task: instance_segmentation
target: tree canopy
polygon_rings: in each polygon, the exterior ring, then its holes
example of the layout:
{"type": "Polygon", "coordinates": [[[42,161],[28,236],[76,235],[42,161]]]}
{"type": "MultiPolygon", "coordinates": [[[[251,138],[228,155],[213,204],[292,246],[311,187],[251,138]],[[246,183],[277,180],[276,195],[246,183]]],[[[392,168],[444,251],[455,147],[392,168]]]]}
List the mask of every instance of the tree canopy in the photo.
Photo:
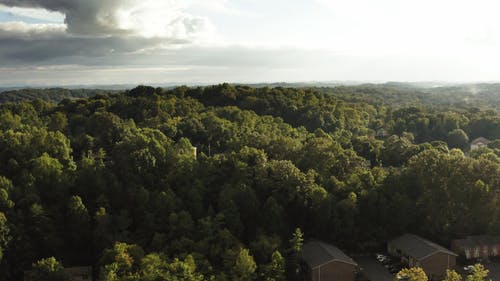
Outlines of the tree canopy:
{"type": "Polygon", "coordinates": [[[496,144],[500,136],[500,113],[492,107],[419,102],[420,95],[374,86],[315,88],[252,87],[239,85],[220,84],[212,86],[166,89],[143,86],[123,92],[114,92],[77,99],[65,98],[58,103],[36,100],[0,103],[0,273],[0,280],[20,280],[24,271],[35,265],[40,274],[57,274],[62,266],[92,265],[100,280],[294,280],[301,279],[300,249],[304,240],[315,238],[332,242],[348,252],[379,250],[385,241],[406,231],[445,241],[453,238],[476,233],[500,234],[500,149],[496,144]],[[480,136],[488,138],[495,144],[469,152],[468,140],[480,136]]]}

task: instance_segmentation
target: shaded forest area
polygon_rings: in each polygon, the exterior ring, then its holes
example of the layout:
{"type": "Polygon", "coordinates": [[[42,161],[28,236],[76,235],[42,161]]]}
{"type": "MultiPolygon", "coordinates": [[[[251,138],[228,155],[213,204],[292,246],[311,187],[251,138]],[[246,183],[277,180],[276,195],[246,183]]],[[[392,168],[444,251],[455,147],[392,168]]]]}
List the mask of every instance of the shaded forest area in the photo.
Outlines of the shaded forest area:
{"type": "Polygon", "coordinates": [[[13,102],[31,101],[39,99],[42,100],[55,103],[58,103],[65,99],[74,99],[87,98],[92,97],[98,95],[106,95],[112,93],[118,93],[118,90],[87,89],[76,89],[54,88],[49,88],[45,89],[21,89],[7,90],[3,91],[0,88],[0,103],[13,102]]]}
{"type": "MultiPolygon", "coordinates": [[[[386,240],[405,232],[416,233],[446,244],[452,238],[475,234],[500,234],[500,114],[493,101],[462,102],[457,98],[442,103],[440,94],[387,86],[367,86],[324,88],[257,88],[224,84],[207,87],[165,89],[143,86],[121,93],[100,94],[84,99],[63,99],[58,104],[40,100],[2,103],[0,107],[0,280],[22,280],[23,270],[34,268],[41,280],[66,280],[59,273],[62,266],[92,265],[99,280],[300,280],[305,274],[300,263],[300,245],[304,239],[317,238],[328,241],[349,252],[366,252],[380,249],[386,240]],[[487,147],[469,151],[469,142],[478,136],[493,140],[487,147]],[[421,102],[429,95],[436,96],[436,102],[421,102]]],[[[500,95],[490,94],[497,105],[500,95]]]]}

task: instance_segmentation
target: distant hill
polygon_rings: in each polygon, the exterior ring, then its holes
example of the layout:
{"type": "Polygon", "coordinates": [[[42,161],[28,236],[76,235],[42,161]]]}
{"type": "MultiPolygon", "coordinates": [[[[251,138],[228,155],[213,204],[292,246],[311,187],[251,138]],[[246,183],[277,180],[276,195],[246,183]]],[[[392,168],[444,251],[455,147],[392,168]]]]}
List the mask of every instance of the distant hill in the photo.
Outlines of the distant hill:
{"type": "MultiPolygon", "coordinates": [[[[327,94],[331,94],[340,98],[353,102],[363,101],[372,104],[382,104],[395,106],[424,105],[437,105],[444,106],[451,105],[461,107],[500,108],[500,84],[496,83],[470,84],[450,84],[435,82],[418,83],[396,82],[389,82],[381,84],[345,82],[334,82],[279,83],[231,84],[235,86],[247,86],[253,88],[270,87],[314,89],[327,94]]],[[[100,86],[94,89],[73,86],[69,88],[54,87],[50,88],[0,88],[0,103],[11,102],[29,101],[39,99],[54,103],[58,103],[64,99],[74,99],[87,98],[99,95],[115,94],[134,87],[127,85],[115,85],[113,86],[100,86]]],[[[161,84],[154,87],[160,87],[166,90],[176,88],[171,84],[161,84]]],[[[202,87],[207,87],[203,85],[196,85],[202,87]]]]}
{"type": "Polygon", "coordinates": [[[36,89],[31,89],[29,88],[27,89],[7,90],[0,93],[0,103],[13,102],[29,101],[39,99],[50,102],[57,103],[65,99],[74,99],[87,98],[92,97],[98,95],[105,95],[109,94],[118,93],[118,90],[87,89],[72,89],[58,88],[36,89]]]}

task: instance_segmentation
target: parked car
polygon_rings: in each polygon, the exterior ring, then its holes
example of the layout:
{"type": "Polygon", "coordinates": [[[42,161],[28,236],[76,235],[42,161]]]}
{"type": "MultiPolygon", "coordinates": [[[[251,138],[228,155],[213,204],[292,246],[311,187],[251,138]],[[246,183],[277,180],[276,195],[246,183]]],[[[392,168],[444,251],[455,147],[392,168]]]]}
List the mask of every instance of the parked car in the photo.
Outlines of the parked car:
{"type": "Polygon", "coordinates": [[[468,265],[463,268],[465,272],[466,271],[468,274],[472,273],[473,269],[473,266],[472,265],[468,265]]]}
{"type": "Polygon", "coordinates": [[[385,263],[391,260],[390,259],[388,256],[381,254],[376,254],[376,259],[380,262],[385,263]]]}
{"type": "Polygon", "coordinates": [[[393,266],[389,267],[389,270],[391,274],[395,274],[401,270],[396,266],[392,265],[393,266]]]}

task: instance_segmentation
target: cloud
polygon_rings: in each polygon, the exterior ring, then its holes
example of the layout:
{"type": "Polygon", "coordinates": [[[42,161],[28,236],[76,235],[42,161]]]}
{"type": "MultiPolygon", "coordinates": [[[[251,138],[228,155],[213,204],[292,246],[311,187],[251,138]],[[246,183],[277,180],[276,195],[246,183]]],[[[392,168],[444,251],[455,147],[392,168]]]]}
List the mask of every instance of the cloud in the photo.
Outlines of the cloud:
{"type": "Polygon", "coordinates": [[[103,36],[123,36],[128,35],[135,36],[191,39],[213,31],[213,27],[206,18],[191,15],[184,12],[185,6],[181,0],[164,0],[160,1],[154,0],[75,0],[0,0],[0,4],[11,7],[40,8],[64,14],[68,32],[74,35],[103,36]]]}
{"type": "MultiPolygon", "coordinates": [[[[48,58],[39,64],[32,63],[36,58],[26,58],[21,54],[22,61],[14,61],[12,58],[0,67],[0,85],[16,85],[25,83],[30,85],[97,84],[143,84],[173,82],[182,83],[197,83],[202,82],[217,83],[226,81],[237,82],[251,82],[293,79],[303,76],[304,72],[310,71],[310,68],[304,69],[304,62],[315,65],[318,60],[307,61],[311,54],[298,50],[248,48],[240,46],[216,47],[208,47],[192,46],[183,48],[165,49],[156,49],[150,52],[140,52],[129,55],[123,52],[114,52],[101,56],[91,56],[87,53],[83,56],[70,56],[63,58],[56,56],[48,58]],[[294,56],[294,60],[289,59],[294,56]]],[[[21,51],[25,54],[30,53],[27,49],[21,51]]],[[[5,45],[0,41],[0,48],[5,45]]],[[[115,45],[123,45],[122,42],[115,45]]],[[[0,49],[0,53],[5,50],[0,49]]]]}
{"type": "Polygon", "coordinates": [[[185,44],[189,42],[185,40],[172,38],[168,39],[164,38],[147,38],[135,36],[128,36],[124,37],[114,36],[102,37],[80,36],[75,36],[66,32],[66,26],[63,24],[28,24],[20,22],[11,22],[7,23],[0,23],[0,58],[4,65],[12,65],[33,64],[50,60],[59,59],[67,59],[67,57],[79,57],[80,62],[84,62],[85,58],[102,59],[99,57],[117,54],[129,54],[152,48],[159,48],[166,45],[185,44]]]}
{"type": "Polygon", "coordinates": [[[29,24],[22,22],[9,22],[5,23],[0,23],[0,40],[5,39],[23,39],[25,40],[57,37],[66,36],[66,26],[63,24],[29,24]]]}
{"type": "Polygon", "coordinates": [[[234,3],[230,3],[230,0],[191,0],[187,6],[191,8],[200,9],[218,13],[221,14],[232,15],[239,16],[252,17],[254,18],[259,16],[251,13],[247,10],[244,10],[236,8],[234,3]]]}
{"type": "Polygon", "coordinates": [[[0,5],[11,7],[6,9],[19,10],[32,14],[51,15],[59,13],[64,15],[64,23],[29,23],[21,21],[11,22],[0,22],[0,61],[7,66],[52,63],[60,64],[67,60],[79,63],[84,63],[88,60],[92,62],[98,62],[108,55],[115,64],[118,56],[124,64],[128,60],[123,56],[132,56],[139,53],[151,52],[156,49],[171,48],[175,46],[191,44],[208,36],[214,31],[214,27],[207,19],[184,12],[184,6],[180,0],[70,0],[0,0],[0,5]]]}
{"type": "MultiPolygon", "coordinates": [[[[137,41],[115,38],[90,50],[79,46],[87,44],[94,44],[93,41],[79,41],[73,45],[63,37],[55,42],[62,47],[53,52],[68,52],[68,57],[54,55],[37,63],[32,63],[40,58],[26,58],[30,52],[29,46],[17,51],[20,58],[17,62],[12,54],[9,60],[0,57],[0,85],[58,85],[81,84],[143,84],[175,82],[180,83],[258,82],[295,81],[321,81],[344,80],[385,81],[389,80],[410,81],[442,80],[453,81],[495,80],[500,75],[500,71],[494,66],[500,64],[500,58],[488,56],[466,60],[460,60],[453,56],[430,57],[426,56],[411,57],[403,56],[370,56],[364,57],[320,50],[307,50],[296,48],[250,48],[242,46],[210,47],[193,46],[180,48],[158,48],[146,51],[129,51],[137,48],[137,41]],[[112,52],[106,48],[111,45],[122,49],[112,52]],[[66,50],[75,48],[76,53],[66,50]]],[[[11,48],[0,41],[0,54],[11,48]]],[[[18,46],[22,44],[12,43],[18,46]]]]}
{"type": "Polygon", "coordinates": [[[49,11],[44,9],[34,8],[7,7],[0,4],[0,11],[8,14],[13,17],[17,17],[29,19],[32,21],[34,20],[39,22],[52,23],[62,23],[64,20],[64,15],[58,12],[49,11]]]}
{"type": "Polygon", "coordinates": [[[180,0],[164,0],[160,1],[150,0],[75,0],[71,1],[63,0],[0,0],[0,4],[12,7],[39,8],[64,14],[69,33],[76,35],[107,36],[119,36],[126,35],[150,37],[176,37],[186,39],[196,37],[213,30],[213,27],[206,18],[193,16],[183,12],[184,6],[180,0]]]}

